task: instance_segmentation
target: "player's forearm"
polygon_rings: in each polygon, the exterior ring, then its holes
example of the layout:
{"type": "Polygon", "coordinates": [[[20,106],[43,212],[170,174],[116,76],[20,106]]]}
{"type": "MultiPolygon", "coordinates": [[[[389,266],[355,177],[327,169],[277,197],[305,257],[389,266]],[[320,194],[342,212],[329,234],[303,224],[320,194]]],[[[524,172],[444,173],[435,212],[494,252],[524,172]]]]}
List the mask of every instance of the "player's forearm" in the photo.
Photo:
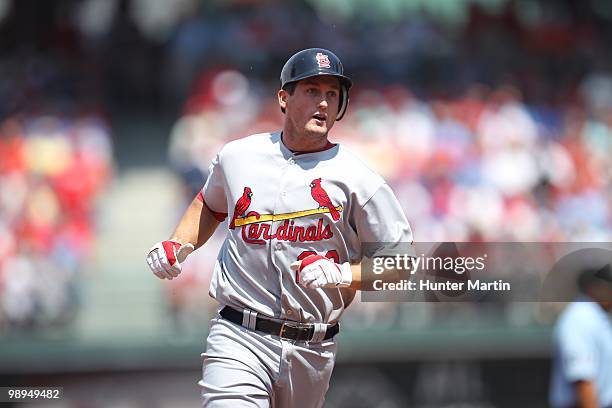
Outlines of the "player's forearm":
{"type": "Polygon", "coordinates": [[[195,198],[187,209],[183,215],[170,239],[184,244],[192,243],[196,249],[205,244],[212,235],[219,224],[210,210],[199,199],[195,198]]]}
{"type": "Polygon", "coordinates": [[[395,270],[389,270],[385,271],[384,275],[377,275],[369,274],[369,279],[364,279],[362,272],[361,264],[357,264],[355,265],[351,265],[352,275],[352,281],[349,287],[355,290],[374,291],[373,284],[374,280],[379,279],[384,279],[390,281],[395,281],[399,280],[399,272],[395,270]]]}
{"type": "Polygon", "coordinates": [[[351,288],[355,290],[361,290],[362,283],[361,276],[361,264],[357,264],[355,265],[351,265],[352,277],[352,281],[350,287],[351,288]]]}
{"type": "Polygon", "coordinates": [[[597,400],[597,394],[595,384],[591,381],[579,381],[575,383],[576,391],[576,398],[577,396],[576,405],[579,408],[599,408],[599,404],[597,400]]]}

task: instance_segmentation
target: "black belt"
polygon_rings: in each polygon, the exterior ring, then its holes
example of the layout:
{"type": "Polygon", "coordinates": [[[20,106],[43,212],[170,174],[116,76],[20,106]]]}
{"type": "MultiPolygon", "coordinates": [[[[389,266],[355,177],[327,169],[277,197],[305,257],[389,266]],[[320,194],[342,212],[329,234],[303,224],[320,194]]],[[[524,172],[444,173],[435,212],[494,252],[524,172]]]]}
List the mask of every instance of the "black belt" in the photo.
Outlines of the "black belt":
{"type": "MultiPolygon", "coordinates": [[[[254,330],[278,336],[284,339],[295,341],[311,341],[314,334],[314,324],[301,323],[290,321],[284,321],[280,322],[262,317],[257,317],[254,330]]],[[[228,306],[226,306],[219,312],[222,317],[229,321],[242,326],[243,320],[243,313],[228,306]]],[[[335,336],[339,331],[339,323],[328,327],[323,340],[328,340],[335,336]]]]}

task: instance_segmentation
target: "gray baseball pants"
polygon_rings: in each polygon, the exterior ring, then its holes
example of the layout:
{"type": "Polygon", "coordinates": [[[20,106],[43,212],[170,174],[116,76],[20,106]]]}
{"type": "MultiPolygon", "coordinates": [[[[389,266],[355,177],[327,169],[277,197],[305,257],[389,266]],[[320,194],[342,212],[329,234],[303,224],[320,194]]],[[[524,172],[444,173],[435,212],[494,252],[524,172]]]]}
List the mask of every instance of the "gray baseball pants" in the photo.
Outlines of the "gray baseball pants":
{"type": "Polygon", "coordinates": [[[336,341],[332,339],[319,343],[294,342],[281,339],[277,336],[250,330],[219,317],[212,318],[210,331],[207,340],[206,352],[202,354],[203,360],[202,379],[199,383],[204,407],[209,408],[253,408],[257,407],[290,408],[309,408],[322,407],[335,361],[336,349],[336,341]]]}

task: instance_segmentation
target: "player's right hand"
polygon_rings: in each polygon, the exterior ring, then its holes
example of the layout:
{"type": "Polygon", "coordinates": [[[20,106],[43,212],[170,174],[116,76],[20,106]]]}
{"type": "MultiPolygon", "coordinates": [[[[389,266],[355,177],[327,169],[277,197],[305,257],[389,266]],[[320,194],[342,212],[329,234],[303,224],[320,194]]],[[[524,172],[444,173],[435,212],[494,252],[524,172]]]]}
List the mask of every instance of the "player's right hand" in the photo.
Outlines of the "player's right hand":
{"type": "Polygon", "coordinates": [[[167,240],[157,243],[152,247],[147,256],[147,262],[151,270],[158,278],[171,280],[176,277],[181,273],[182,263],[190,253],[194,251],[194,246],[190,243],[183,245],[179,242],[167,240]]]}

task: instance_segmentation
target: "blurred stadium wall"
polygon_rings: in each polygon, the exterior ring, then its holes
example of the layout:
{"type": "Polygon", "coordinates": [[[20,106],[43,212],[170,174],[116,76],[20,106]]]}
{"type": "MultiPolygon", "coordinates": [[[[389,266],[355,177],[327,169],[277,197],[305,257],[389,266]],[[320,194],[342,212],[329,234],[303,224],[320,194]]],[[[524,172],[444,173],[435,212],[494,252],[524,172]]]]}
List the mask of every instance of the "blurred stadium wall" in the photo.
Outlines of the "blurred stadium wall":
{"type": "MultiPolygon", "coordinates": [[[[612,157],[612,7],[607,0],[572,1],[480,0],[283,1],[215,0],[98,0],[66,1],[0,0],[0,386],[64,386],[64,400],[52,407],[197,407],[199,373],[208,320],[216,310],[206,291],[215,255],[223,238],[221,234],[189,260],[180,279],[168,283],[154,279],[143,260],[151,244],[167,236],[182,210],[203,184],[210,159],[223,143],[255,132],[279,128],[282,118],[274,98],[283,61],[297,49],[322,45],[340,55],[355,83],[347,118],[335,127],[333,139],[349,146],[389,180],[404,207],[418,241],[610,241],[612,157]]],[[[344,318],[338,364],[328,396],[328,407],[545,407],[550,353],[550,327],[562,305],[499,302],[491,304],[355,303],[344,318]]]]}

